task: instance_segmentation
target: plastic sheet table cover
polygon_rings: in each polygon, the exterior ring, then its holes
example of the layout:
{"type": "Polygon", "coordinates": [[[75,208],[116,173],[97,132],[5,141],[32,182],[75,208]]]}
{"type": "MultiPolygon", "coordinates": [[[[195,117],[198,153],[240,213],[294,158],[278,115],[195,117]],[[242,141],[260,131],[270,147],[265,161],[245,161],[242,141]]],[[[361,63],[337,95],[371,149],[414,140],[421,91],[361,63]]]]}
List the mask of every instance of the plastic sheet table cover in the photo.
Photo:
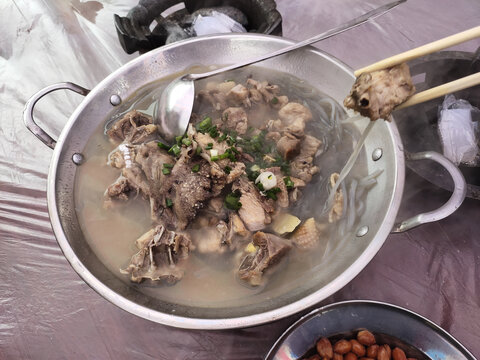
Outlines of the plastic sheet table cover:
{"type": "MultiPolygon", "coordinates": [[[[101,79],[133,57],[124,54],[117,40],[113,24],[113,13],[124,14],[136,4],[136,0],[98,1],[68,0],[2,0],[0,4],[0,250],[0,359],[261,359],[276,339],[300,314],[269,324],[253,328],[227,331],[191,331],[166,327],[128,314],[100,297],[79,278],[64,258],[56,242],[49,223],[46,205],[46,185],[49,162],[52,152],[25,129],[21,117],[24,104],[32,94],[47,85],[61,81],[72,81],[88,88],[94,87],[101,79]]],[[[371,263],[348,285],[322,304],[347,299],[374,299],[404,306],[429,318],[451,333],[476,355],[480,357],[480,202],[467,199],[457,212],[445,220],[424,226],[400,235],[391,235],[371,263]]],[[[480,17],[480,3],[476,0],[410,0],[390,13],[366,25],[323,42],[318,46],[356,68],[388,56],[477,25],[480,17]]],[[[302,39],[332,27],[383,3],[363,0],[306,0],[298,1],[276,0],[284,19],[283,32],[289,38],[302,39]]],[[[449,195],[409,173],[400,218],[439,206],[449,195]]],[[[59,92],[41,101],[36,112],[38,118],[51,134],[59,134],[68,116],[81,100],[81,96],[59,92]]],[[[457,48],[473,52],[478,46],[478,41],[472,41],[457,48]]]]}

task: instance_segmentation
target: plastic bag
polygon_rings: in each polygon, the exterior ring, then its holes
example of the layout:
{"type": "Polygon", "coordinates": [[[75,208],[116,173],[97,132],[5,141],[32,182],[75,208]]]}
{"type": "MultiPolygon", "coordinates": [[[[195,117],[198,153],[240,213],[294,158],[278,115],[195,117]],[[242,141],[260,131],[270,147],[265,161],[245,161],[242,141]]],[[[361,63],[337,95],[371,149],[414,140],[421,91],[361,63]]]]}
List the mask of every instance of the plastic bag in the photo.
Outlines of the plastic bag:
{"type": "Polygon", "coordinates": [[[464,164],[471,166],[477,166],[479,163],[479,122],[474,119],[480,115],[480,110],[472,106],[468,101],[460,99],[458,100],[452,95],[447,95],[442,105],[439,110],[439,117],[438,128],[444,155],[457,165],[464,164]]]}
{"type": "Polygon", "coordinates": [[[193,25],[193,29],[197,36],[212,34],[222,33],[239,32],[246,32],[246,29],[239,23],[228,16],[222,13],[213,10],[210,16],[204,16],[200,15],[194,20],[193,25]]]}

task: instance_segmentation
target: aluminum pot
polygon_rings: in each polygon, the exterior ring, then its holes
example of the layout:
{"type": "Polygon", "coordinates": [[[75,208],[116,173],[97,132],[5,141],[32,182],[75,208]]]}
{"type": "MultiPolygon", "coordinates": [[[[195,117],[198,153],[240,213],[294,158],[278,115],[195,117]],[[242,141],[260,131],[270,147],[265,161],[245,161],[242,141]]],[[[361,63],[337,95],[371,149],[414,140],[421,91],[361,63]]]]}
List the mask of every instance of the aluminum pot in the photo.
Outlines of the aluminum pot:
{"type": "MultiPolygon", "coordinates": [[[[456,210],[465,197],[465,181],[456,167],[440,154],[429,152],[410,155],[413,160],[430,159],[442,164],[454,179],[455,189],[449,201],[438,210],[417,216],[395,225],[395,220],[403,192],[405,171],[403,146],[395,123],[381,121],[375,125],[362,151],[368,173],[383,169],[377,185],[369,192],[365,203],[366,209],[353,236],[342,243],[322,265],[322,269],[315,267],[300,277],[290,289],[267,289],[258,297],[252,296],[247,305],[214,307],[204,306],[184,306],[146,295],[106,268],[99,260],[86,241],[79,224],[74,206],[74,185],[77,168],[82,162],[82,153],[87,141],[102,121],[115,112],[116,107],[147,83],[164,78],[194,65],[221,65],[235,62],[274,51],[291,44],[289,40],[273,36],[250,34],[229,34],[195,38],[172,44],[145,54],[118,69],[90,91],[70,83],[55,84],[40,91],[29,100],[24,111],[25,124],[37,137],[54,150],[48,177],[48,210],[55,236],[66,258],[81,278],[103,297],[130,313],[160,323],[177,327],[197,329],[218,329],[246,327],[261,324],[285,317],[313,305],[331,295],[352,280],[369,262],[381,247],[389,233],[404,231],[423,223],[441,219],[456,210]],[[57,140],[53,139],[34,122],[33,113],[35,104],[43,95],[58,89],[68,89],[84,95],[84,100],[74,111],[57,140]]],[[[288,73],[309,83],[341,103],[354,81],[353,71],[340,61],[312,47],[308,47],[264,62],[260,66],[288,73]]],[[[360,131],[368,123],[367,119],[355,123],[360,131]]]]}

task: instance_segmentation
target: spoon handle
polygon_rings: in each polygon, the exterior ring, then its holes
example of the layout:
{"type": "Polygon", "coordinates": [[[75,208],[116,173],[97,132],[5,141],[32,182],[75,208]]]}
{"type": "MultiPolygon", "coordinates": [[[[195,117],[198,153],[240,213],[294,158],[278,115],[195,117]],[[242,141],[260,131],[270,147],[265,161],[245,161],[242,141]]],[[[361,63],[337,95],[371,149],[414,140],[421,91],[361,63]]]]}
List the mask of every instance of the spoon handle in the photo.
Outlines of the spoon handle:
{"type": "Polygon", "coordinates": [[[197,80],[213,76],[218,74],[224,72],[244,67],[251,64],[263,61],[308,45],[315,43],[356,27],[386,13],[407,0],[398,0],[370,11],[346,23],[320,34],[314,36],[310,38],[268,54],[259,56],[255,58],[239,63],[224,67],[208,72],[197,74],[187,74],[182,77],[183,80],[197,80]]]}

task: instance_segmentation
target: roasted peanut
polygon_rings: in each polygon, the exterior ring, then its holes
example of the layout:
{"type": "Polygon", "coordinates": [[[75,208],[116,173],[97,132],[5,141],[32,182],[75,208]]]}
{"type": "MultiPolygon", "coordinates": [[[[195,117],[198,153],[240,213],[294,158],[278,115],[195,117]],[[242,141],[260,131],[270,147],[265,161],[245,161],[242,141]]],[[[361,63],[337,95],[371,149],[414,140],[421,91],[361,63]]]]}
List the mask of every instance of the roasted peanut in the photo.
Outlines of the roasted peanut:
{"type": "Polygon", "coordinates": [[[318,354],[323,358],[332,359],[333,357],[333,350],[332,346],[330,342],[327,338],[322,338],[317,342],[316,346],[318,354]]]}
{"type": "Polygon", "coordinates": [[[352,339],[350,342],[352,349],[351,351],[357,355],[358,357],[362,357],[365,356],[366,352],[366,351],[365,347],[356,340],[352,339]]]}
{"type": "Polygon", "coordinates": [[[373,358],[367,357],[363,357],[358,360],[376,360],[373,358]]]}
{"type": "Polygon", "coordinates": [[[333,360],[343,360],[343,355],[336,353],[334,353],[333,358],[333,360]]]}
{"type": "Polygon", "coordinates": [[[344,360],[357,360],[357,356],[354,353],[350,352],[348,353],[344,356],[344,360]]]}
{"type": "Polygon", "coordinates": [[[393,360],[407,360],[405,353],[403,350],[397,347],[392,351],[392,354],[393,360]]]}
{"type": "Polygon", "coordinates": [[[344,339],[343,339],[336,342],[333,349],[335,353],[337,353],[343,355],[351,351],[352,349],[352,343],[344,339]]]}
{"type": "Polygon", "coordinates": [[[390,357],[386,348],[382,346],[380,346],[378,350],[377,359],[378,360],[390,360],[390,357]]]}
{"type": "Polygon", "coordinates": [[[377,356],[379,346],[375,344],[368,347],[366,353],[367,357],[374,358],[378,357],[377,356]]]}
{"type": "Polygon", "coordinates": [[[375,338],[373,334],[367,330],[363,330],[358,332],[357,337],[358,342],[362,344],[362,345],[369,346],[375,344],[375,338]]]}
{"type": "Polygon", "coordinates": [[[385,345],[381,345],[386,349],[388,357],[390,360],[392,356],[392,354],[391,349],[389,345],[387,344],[383,344],[385,345]]]}

